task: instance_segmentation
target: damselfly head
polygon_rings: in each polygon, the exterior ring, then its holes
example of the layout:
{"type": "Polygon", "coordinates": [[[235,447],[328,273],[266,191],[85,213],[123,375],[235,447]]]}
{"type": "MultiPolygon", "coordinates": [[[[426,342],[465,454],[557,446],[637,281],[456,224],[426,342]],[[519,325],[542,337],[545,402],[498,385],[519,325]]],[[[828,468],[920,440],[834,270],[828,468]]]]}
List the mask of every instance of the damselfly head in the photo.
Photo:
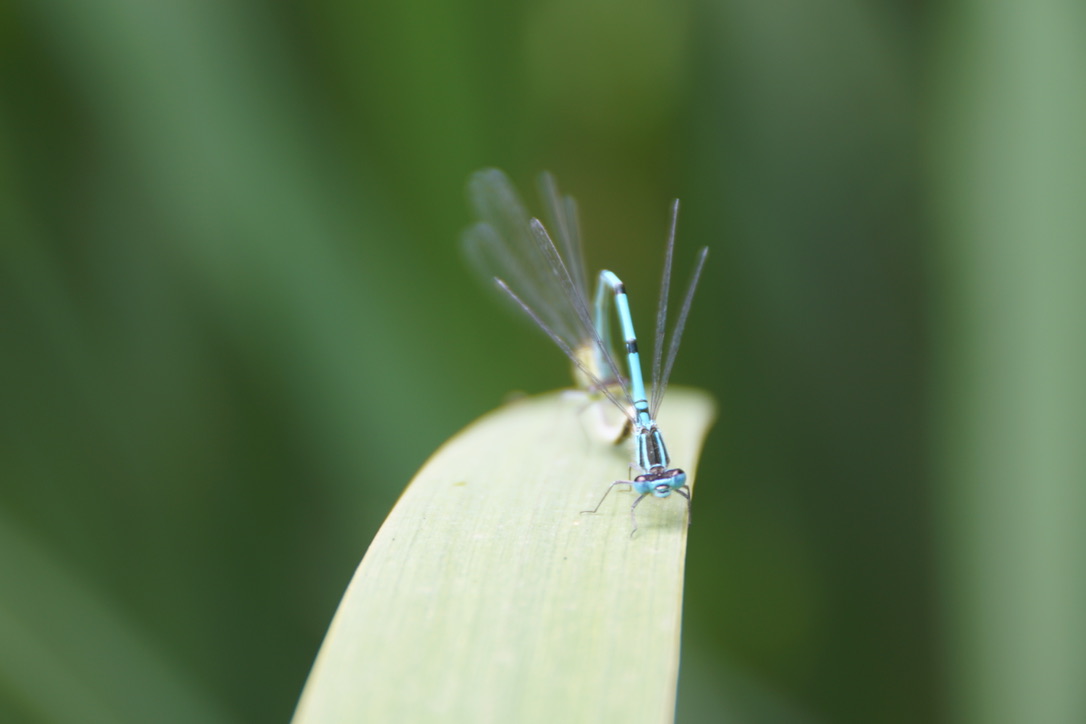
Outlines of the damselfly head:
{"type": "Polygon", "coordinates": [[[686,486],[687,474],[681,469],[673,469],[665,470],[658,468],[648,473],[637,476],[633,482],[634,489],[641,495],[650,493],[658,498],[665,498],[678,489],[686,486]]]}

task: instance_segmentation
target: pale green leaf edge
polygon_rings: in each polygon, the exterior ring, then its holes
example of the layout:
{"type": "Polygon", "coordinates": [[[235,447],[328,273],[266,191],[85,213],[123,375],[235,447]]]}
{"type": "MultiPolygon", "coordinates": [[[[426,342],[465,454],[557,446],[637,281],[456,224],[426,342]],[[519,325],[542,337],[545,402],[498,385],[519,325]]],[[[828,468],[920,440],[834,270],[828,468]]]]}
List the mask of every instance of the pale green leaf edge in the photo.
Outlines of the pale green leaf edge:
{"type": "MultiPolygon", "coordinates": [[[[598,410],[582,393],[562,392],[518,400],[479,419],[443,446],[418,472],[378,533],[351,581],[324,641],[295,713],[294,724],[341,722],[666,722],[674,720],[688,510],[681,496],[644,500],[638,509],[639,532],[631,539],[629,510],[634,494],[617,489],[594,516],[579,512],[593,507],[612,481],[629,477],[629,446],[606,444],[590,435],[598,410]]],[[[703,392],[672,388],[660,416],[674,464],[694,476],[697,454],[715,414],[715,403],[703,392]]]]}

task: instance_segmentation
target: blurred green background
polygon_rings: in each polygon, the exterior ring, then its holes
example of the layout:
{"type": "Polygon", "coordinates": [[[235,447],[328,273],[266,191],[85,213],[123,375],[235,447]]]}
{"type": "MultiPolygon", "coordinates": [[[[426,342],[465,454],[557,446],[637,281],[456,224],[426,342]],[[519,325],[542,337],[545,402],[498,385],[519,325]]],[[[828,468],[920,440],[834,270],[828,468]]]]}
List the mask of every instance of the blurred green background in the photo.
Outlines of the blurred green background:
{"type": "Polygon", "coordinates": [[[1086,10],[1081,2],[542,1],[262,2],[255,0],[15,0],[0,7],[0,722],[267,722],[288,720],[337,601],[369,541],[413,472],[445,439],[512,393],[568,385],[567,365],[543,337],[497,307],[460,261],[457,239],[468,218],[463,182],[479,166],[504,167],[533,204],[535,175],[546,167],[580,203],[592,270],[609,265],[630,285],[641,330],[649,328],[670,198],[682,197],[677,268],[680,284],[699,245],[712,249],[673,381],[711,389],[722,408],[702,462],[689,551],[680,722],[1086,722],[1086,382],[1086,192],[1086,10]]]}

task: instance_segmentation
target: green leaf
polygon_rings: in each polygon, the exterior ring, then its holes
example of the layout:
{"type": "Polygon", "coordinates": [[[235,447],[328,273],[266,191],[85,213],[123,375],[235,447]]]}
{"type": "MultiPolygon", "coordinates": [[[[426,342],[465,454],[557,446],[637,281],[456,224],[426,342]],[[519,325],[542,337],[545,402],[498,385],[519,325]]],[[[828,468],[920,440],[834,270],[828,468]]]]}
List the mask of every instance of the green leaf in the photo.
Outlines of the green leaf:
{"type": "MultiPolygon", "coordinates": [[[[442,447],[414,478],[373,541],[341,602],[300,700],[294,722],[560,722],[583,721],[660,722],[674,719],[688,510],[684,498],[647,499],[637,508],[639,529],[632,539],[629,510],[635,496],[617,487],[594,516],[580,511],[594,507],[613,480],[628,478],[630,454],[625,446],[603,445],[586,432],[594,411],[578,393],[556,393],[516,401],[482,418],[442,447]]],[[[705,393],[672,388],[661,413],[673,462],[693,476],[697,453],[714,415],[714,404],[705,393]]]]}

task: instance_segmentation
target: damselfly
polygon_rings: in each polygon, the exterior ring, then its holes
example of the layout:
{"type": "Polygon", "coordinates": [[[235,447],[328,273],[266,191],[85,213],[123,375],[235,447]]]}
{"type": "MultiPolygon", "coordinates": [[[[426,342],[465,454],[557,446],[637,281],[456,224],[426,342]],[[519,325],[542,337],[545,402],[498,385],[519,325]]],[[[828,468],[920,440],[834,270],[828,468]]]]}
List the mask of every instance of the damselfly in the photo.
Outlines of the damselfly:
{"type": "Polygon", "coordinates": [[[493,276],[497,285],[552,339],[574,364],[575,376],[584,388],[607,397],[628,420],[634,443],[634,459],[631,466],[641,472],[632,479],[613,482],[591,513],[595,513],[615,485],[630,485],[639,495],[630,508],[632,535],[637,531],[636,507],[648,495],[664,499],[674,492],[691,501],[686,472],[673,468],[656,417],[669,380],[695,290],[709,249],[701,248],[664,358],[665,332],[678,203],[674,201],[664,259],[654,338],[651,404],[645,388],[626,286],[611,270],[600,271],[593,309],[589,307],[582,245],[574,199],[560,195],[552,175],[544,173],[539,183],[553,237],[540,220],[530,217],[509,179],[498,169],[483,169],[469,179],[469,198],[479,220],[464,232],[464,248],[476,266],[493,276]],[[608,299],[613,299],[623,335],[627,375],[622,375],[610,346],[608,299]]]}

